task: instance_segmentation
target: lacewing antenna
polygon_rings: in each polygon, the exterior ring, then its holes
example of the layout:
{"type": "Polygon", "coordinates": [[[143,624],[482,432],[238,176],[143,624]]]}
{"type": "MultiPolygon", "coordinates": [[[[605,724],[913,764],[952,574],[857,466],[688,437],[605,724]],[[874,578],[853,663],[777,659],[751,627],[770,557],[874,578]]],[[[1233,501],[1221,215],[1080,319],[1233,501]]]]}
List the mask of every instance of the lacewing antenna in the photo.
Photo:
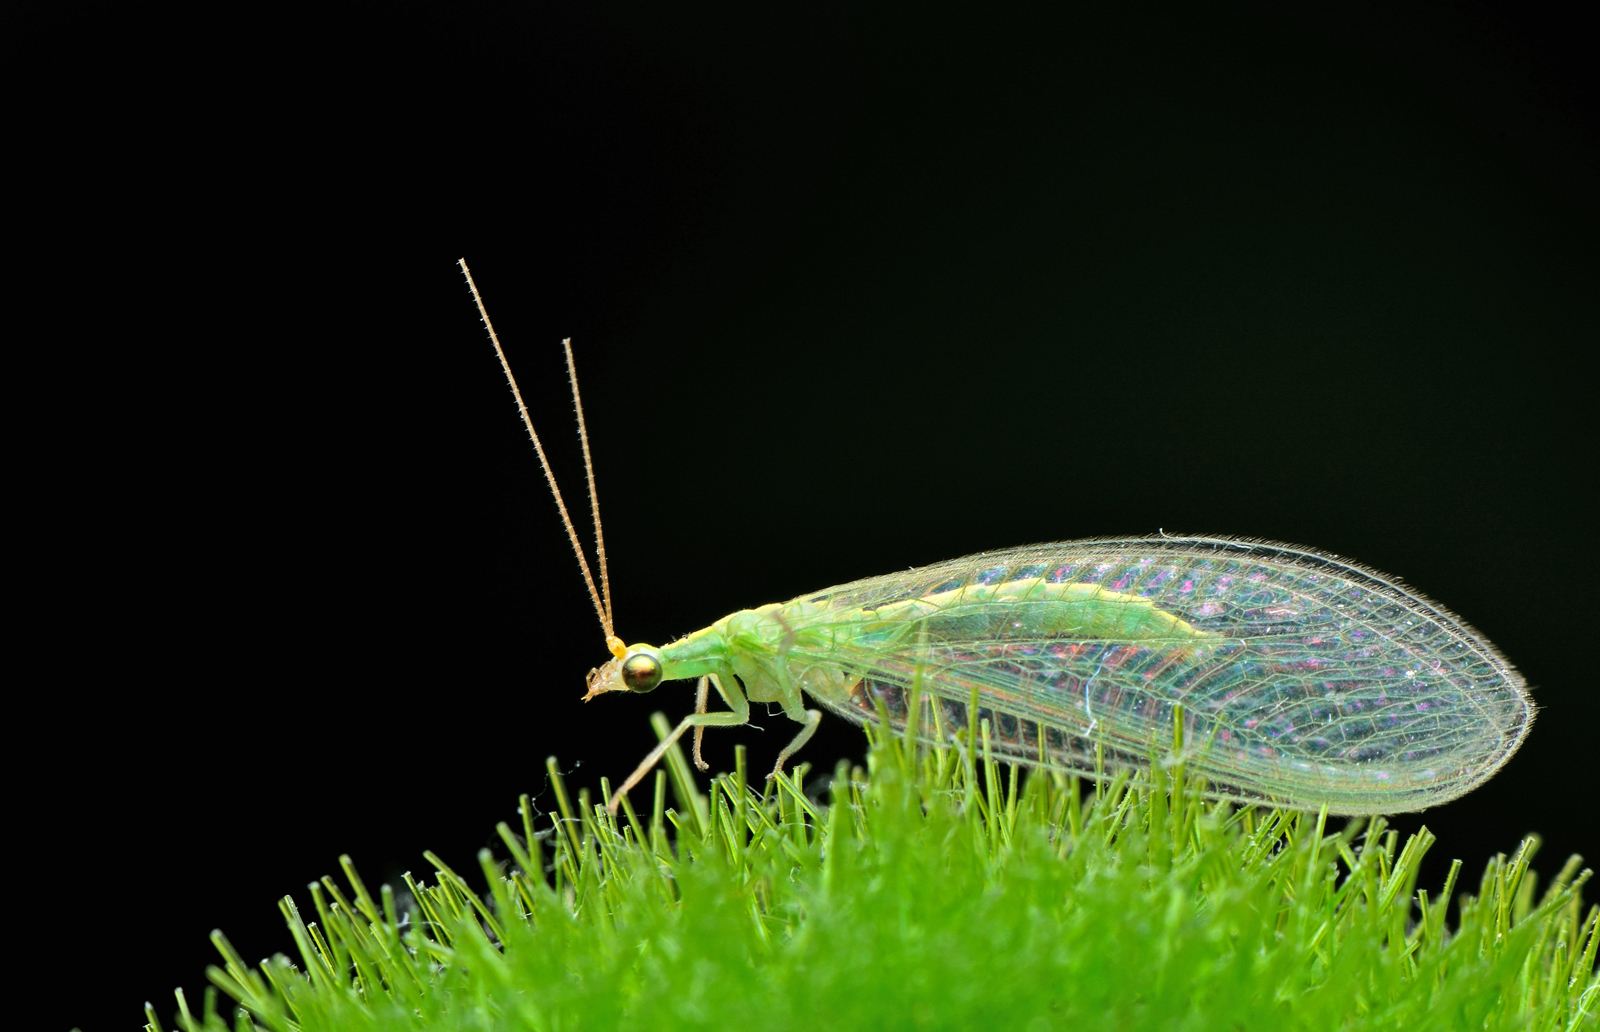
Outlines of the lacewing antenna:
{"type": "Polygon", "coordinates": [[[601,601],[605,616],[608,640],[614,636],[614,620],[607,565],[595,478],[575,364],[570,338],[562,340],[567,365],[588,489],[600,581],[601,601]]]}
{"type": "Polygon", "coordinates": [[[578,562],[588,591],[606,637],[608,649],[620,659],[626,648],[615,634],[611,608],[611,601],[595,479],[570,339],[563,340],[586,474],[600,575],[599,589],[572,519],[511,367],[466,261],[463,257],[458,262],[510,388],[559,512],[564,527],[578,562]]]}

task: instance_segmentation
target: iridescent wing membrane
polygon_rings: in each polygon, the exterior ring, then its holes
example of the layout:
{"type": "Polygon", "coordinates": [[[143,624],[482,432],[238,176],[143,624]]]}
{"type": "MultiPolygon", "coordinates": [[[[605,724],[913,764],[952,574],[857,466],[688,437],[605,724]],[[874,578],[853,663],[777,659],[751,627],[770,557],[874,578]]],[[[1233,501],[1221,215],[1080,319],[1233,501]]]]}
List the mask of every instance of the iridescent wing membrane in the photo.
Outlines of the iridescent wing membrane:
{"type": "Polygon", "coordinates": [[[1534,713],[1523,680],[1494,647],[1452,613],[1390,579],[1344,560],[1291,546],[1232,539],[1163,537],[1080,541],[1004,550],[848,584],[797,600],[830,634],[833,646],[806,654],[811,635],[797,635],[791,665],[844,665],[850,689],[818,694],[821,704],[859,723],[884,710],[903,728],[912,684],[926,700],[918,735],[967,727],[972,698],[991,725],[992,747],[1003,759],[1093,775],[1097,765],[1142,767],[1171,750],[1176,707],[1182,707],[1183,759],[1216,796],[1357,814],[1417,810],[1455,798],[1488,778],[1522,742],[1534,713]]]}

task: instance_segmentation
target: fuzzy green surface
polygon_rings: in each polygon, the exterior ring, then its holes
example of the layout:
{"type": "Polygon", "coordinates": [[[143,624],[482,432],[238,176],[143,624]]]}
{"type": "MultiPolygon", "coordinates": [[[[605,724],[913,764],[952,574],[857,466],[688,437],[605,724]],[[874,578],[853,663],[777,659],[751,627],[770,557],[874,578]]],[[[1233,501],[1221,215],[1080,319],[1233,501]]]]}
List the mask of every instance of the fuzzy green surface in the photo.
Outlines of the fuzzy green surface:
{"type": "Polygon", "coordinates": [[[437,862],[425,881],[369,893],[347,861],[345,880],[327,879],[304,900],[283,903],[296,954],[249,967],[216,935],[224,962],[210,976],[221,992],[194,1006],[180,997],[176,1026],[183,1029],[410,1030],[670,1028],[996,1028],[1243,1029],[1590,1029],[1598,1024],[1600,908],[1582,906],[1584,872],[1575,856],[1542,886],[1530,866],[1535,840],[1491,861],[1469,888],[1456,863],[1444,886],[1416,886],[1416,865],[1433,840],[1425,831],[1403,843],[1379,821],[1351,822],[1208,802],[1178,768],[1087,787],[1049,774],[1027,778],[964,752],[893,740],[874,743],[867,772],[839,770],[820,802],[789,778],[746,786],[742,768],[700,793],[676,750],[638,814],[628,807],[615,819],[554,777],[555,812],[539,817],[525,797],[518,827],[501,826],[505,859],[481,855],[481,870],[455,873],[437,862]]]}

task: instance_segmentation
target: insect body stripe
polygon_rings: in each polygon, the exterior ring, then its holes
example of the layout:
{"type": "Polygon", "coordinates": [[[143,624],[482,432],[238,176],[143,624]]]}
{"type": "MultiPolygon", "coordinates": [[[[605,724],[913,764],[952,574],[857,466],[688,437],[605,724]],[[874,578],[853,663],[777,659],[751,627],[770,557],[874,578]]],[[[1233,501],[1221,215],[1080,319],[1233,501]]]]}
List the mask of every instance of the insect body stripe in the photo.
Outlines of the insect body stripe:
{"type": "Polygon", "coordinates": [[[1019,624],[1011,635],[1026,628],[1051,638],[1080,636],[1093,639],[1162,640],[1213,637],[1146,599],[1091,584],[1050,582],[1039,576],[988,585],[976,584],[937,592],[863,611],[866,620],[923,627],[934,638],[983,633],[985,623],[1012,621],[1019,624]]]}

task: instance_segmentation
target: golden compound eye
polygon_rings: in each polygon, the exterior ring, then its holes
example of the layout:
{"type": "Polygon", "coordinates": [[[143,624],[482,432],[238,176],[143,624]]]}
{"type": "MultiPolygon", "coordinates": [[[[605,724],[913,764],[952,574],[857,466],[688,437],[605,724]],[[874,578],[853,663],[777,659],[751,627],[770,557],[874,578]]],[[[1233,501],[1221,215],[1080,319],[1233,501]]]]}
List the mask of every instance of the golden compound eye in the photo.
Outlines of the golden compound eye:
{"type": "Polygon", "coordinates": [[[662,679],[663,670],[659,658],[649,653],[639,652],[628,657],[622,664],[621,675],[624,685],[631,691],[638,693],[646,693],[657,687],[662,679]]]}

